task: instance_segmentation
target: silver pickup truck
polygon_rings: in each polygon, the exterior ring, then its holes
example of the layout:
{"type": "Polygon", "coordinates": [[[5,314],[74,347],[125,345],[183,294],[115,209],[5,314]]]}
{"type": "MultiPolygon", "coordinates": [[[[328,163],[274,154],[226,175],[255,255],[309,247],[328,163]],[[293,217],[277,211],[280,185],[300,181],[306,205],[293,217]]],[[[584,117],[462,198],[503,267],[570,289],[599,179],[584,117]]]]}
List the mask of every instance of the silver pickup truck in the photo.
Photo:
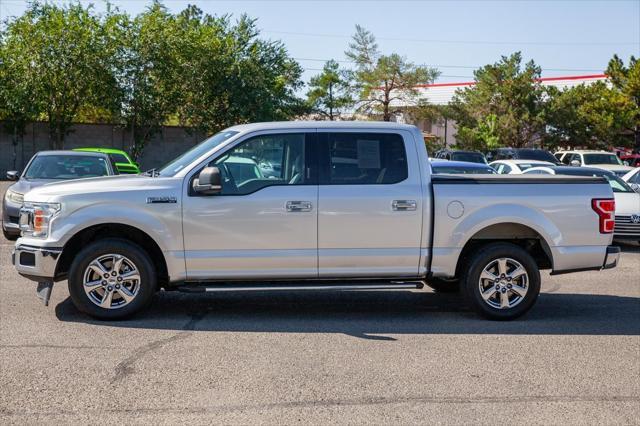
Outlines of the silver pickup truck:
{"type": "Polygon", "coordinates": [[[38,282],[38,290],[46,305],[54,282],[67,279],[71,298],[78,309],[101,320],[123,318],[143,309],[159,289],[188,291],[398,289],[431,287],[439,291],[459,291],[479,314],[492,319],[513,319],[530,310],[540,293],[540,269],[550,269],[554,274],[616,267],[620,249],[611,246],[614,221],[614,202],[611,188],[603,178],[545,176],[467,176],[433,175],[421,132],[413,126],[371,122],[284,122],[239,125],[218,133],[161,168],[141,175],[94,178],[43,186],[26,194],[20,217],[22,236],[16,244],[12,259],[19,274],[38,282]]]}

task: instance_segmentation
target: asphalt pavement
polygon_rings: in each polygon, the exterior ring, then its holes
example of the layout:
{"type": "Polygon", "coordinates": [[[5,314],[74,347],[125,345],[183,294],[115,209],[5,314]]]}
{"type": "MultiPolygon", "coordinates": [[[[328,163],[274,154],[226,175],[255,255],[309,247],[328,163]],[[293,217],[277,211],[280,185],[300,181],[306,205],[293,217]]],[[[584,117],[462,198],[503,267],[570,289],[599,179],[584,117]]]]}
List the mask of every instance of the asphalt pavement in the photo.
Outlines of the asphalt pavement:
{"type": "MultiPolygon", "coordinates": [[[[442,295],[427,291],[223,293],[204,294],[158,293],[151,308],[131,321],[98,322],[74,310],[64,281],[55,285],[50,307],[44,307],[35,296],[35,284],[19,276],[9,262],[13,243],[0,238],[0,424],[66,423],[137,424],[246,424],[409,423],[488,424],[640,424],[640,246],[625,244],[619,268],[607,271],[579,273],[552,277],[544,272],[542,293],[533,311],[515,322],[491,322],[476,317],[456,295],[442,295]]],[[[7,185],[0,183],[2,194],[7,185]]]]}

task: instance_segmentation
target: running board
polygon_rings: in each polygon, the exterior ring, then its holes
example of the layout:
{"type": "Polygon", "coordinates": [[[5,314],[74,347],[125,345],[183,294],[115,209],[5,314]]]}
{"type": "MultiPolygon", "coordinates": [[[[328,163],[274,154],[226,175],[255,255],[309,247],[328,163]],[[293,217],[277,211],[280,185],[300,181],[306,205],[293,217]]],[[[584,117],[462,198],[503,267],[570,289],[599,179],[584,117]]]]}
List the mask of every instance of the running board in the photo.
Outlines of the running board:
{"type": "Polygon", "coordinates": [[[219,292],[242,291],[300,291],[304,290],[319,291],[339,291],[360,290],[419,289],[423,288],[424,284],[420,281],[414,282],[404,282],[393,282],[385,284],[381,283],[333,284],[324,284],[313,283],[305,284],[293,283],[289,284],[283,283],[271,283],[263,285],[252,283],[233,283],[202,285],[189,285],[176,287],[176,290],[184,292],[219,292]]]}

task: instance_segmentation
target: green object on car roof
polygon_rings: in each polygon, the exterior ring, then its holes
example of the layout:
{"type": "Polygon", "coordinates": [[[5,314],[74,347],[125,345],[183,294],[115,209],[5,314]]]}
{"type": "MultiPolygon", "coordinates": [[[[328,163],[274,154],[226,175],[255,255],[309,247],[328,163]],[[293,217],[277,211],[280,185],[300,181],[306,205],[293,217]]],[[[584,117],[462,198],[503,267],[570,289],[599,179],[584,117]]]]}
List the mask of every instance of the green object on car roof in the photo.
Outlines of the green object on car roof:
{"type": "Polygon", "coordinates": [[[112,159],[119,173],[124,174],[136,174],[140,173],[139,165],[131,159],[127,153],[121,150],[112,148],[101,148],[88,147],[84,148],[77,148],[73,151],[97,152],[107,154],[112,159]]]}

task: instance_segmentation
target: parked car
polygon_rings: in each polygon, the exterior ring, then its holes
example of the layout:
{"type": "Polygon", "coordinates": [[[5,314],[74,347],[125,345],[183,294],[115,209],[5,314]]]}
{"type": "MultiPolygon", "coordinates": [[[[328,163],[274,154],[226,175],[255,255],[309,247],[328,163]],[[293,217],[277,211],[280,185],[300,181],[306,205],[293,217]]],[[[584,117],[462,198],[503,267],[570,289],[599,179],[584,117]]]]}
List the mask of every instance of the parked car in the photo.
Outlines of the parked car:
{"type": "Polygon", "coordinates": [[[632,167],[640,167],[640,154],[625,154],[627,155],[622,155],[619,157],[623,164],[632,167]]]}
{"type": "Polygon", "coordinates": [[[496,170],[498,174],[522,174],[526,170],[533,167],[545,166],[549,166],[554,165],[553,163],[541,161],[521,160],[501,160],[490,163],[490,166],[496,170]]]}
{"type": "Polygon", "coordinates": [[[431,161],[431,166],[433,174],[498,174],[493,168],[486,164],[474,163],[475,162],[452,161],[435,159],[431,161]]]}
{"type": "Polygon", "coordinates": [[[489,151],[486,155],[487,161],[491,162],[499,160],[531,160],[548,162],[554,164],[559,164],[559,162],[555,156],[548,151],[540,149],[526,148],[500,148],[489,151]]]}
{"type": "Polygon", "coordinates": [[[2,227],[3,235],[8,239],[15,239],[20,235],[19,222],[19,212],[23,202],[24,194],[34,188],[53,182],[65,180],[116,174],[114,165],[107,155],[99,153],[83,153],[71,151],[42,151],[35,154],[30,160],[22,174],[17,171],[6,172],[8,180],[18,180],[6,190],[2,207],[2,227]]]}
{"type": "Polygon", "coordinates": [[[477,151],[450,150],[442,150],[436,153],[435,158],[440,159],[452,161],[472,162],[473,163],[487,164],[487,160],[483,154],[477,151]]]}
{"type": "Polygon", "coordinates": [[[606,178],[612,188],[615,199],[615,223],[614,238],[618,239],[635,240],[640,242],[640,194],[636,191],[622,179],[611,172],[597,168],[585,167],[558,166],[556,167],[538,167],[529,169],[524,172],[526,174],[541,174],[602,177],[606,178]]]}
{"type": "Polygon", "coordinates": [[[636,167],[623,176],[622,179],[623,180],[629,184],[629,186],[633,188],[635,191],[640,193],[640,167],[636,167]]]}
{"type": "Polygon", "coordinates": [[[67,279],[71,298],[77,309],[102,320],[128,317],[147,306],[158,289],[198,292],[240,290],[345,290],[422,288],[424,283],[440,290],[462,289],[474,310],[489,318],[505,320],[521,316],[534,305],[540,290],[540,269],[550,269],[554,275],[588,269],[598,270],[616,267],[620,252],[612,243],[614,204],[612,189],[603,178],[472,175],[432,175],[422,133],[414,126],[381,122],[279,122],[238,125],[216,134],[152,174],[104,178],[48,185],[27,192],[20,218],[23,236],[17,241],[12,259],[19,274],[38,282],[39,295],[47,304],[54,281],[67,279]],[[260,164],[266,147],[281,153],[281,175],[276,179],[248,174],[237,177],[228,163],[241,155],[260,164]]]}
{"type": "Polygon", "coordinates": [[[561,163],[565,165],[600,168],[601,169],[611,171],[621,177],[633,168],[623,164],[616,154],[603,151],[585,150],[576,150],[574,151],[561,151],[561,163]]]}
{"type": "Polygon", "coordinates": [[[80,148],[74,149],[74,151],[93,152],[97,152],[107,154],[113,161],[117,169],[120,174],[137,174],[141,172],[138,164],[132,160],[126,152],[118,149],[108,148],[91,148],[80,148]]]}

